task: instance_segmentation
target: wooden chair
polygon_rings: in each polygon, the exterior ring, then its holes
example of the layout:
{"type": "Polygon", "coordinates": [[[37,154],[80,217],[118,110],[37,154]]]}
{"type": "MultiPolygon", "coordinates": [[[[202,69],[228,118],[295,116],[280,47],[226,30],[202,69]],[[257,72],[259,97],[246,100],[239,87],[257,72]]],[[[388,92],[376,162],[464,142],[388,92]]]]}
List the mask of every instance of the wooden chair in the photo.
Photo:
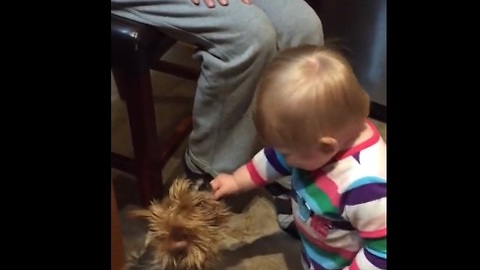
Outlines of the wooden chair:
{"type": "Polygon", "coordinates": [[[200,73],[195,69],[164,61],[160,59],[177,41],[161,32],[156,28],[111,14],[111,67],[120,97],[126,104],[134,153],[134,159],[111,152],[111,167],[136,176],[138,180],[141,201],[144,206],[148,205],[152,199],[160,195],[163,190],[162,170],[167,161],[192,129],[192,122],[191,117],[184,118],[177,124],[172,135],[161,143],[157,132],[152,88],[150,74],[150,69],[187,79],[196,81],[200,73]]]}

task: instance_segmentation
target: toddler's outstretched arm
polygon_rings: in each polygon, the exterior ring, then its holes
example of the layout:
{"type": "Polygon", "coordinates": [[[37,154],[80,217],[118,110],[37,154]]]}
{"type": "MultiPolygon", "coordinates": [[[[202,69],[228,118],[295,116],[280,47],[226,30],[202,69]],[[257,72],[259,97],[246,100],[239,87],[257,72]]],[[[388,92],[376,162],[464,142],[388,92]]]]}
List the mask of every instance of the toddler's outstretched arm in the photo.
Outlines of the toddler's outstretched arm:
{"type": "Polygon", "coordinates": [[[244,165],[239,168],[232,174],[220,174],[216,177],[210,182],[213,191],[213,195],[215,199],[219,199],[225,196],[231,195],[236,193],[245,191],[250,190],[256,187],[255,183],[250,176],[246,165],[244,165]]]}
{"type": "Polygon", "coordinates": [[[249,190],[259,186],[263,186],[269,182],[277,180],[282,177],[291,174],[291,169],[284,161],[282,156],[271,148],[264,148],[256,154],[252,160],[238,169],[232,174],[220,174],[210,182],[213,192],[215,198],[218,199],[225,196],[240,192],[249,190]]]}

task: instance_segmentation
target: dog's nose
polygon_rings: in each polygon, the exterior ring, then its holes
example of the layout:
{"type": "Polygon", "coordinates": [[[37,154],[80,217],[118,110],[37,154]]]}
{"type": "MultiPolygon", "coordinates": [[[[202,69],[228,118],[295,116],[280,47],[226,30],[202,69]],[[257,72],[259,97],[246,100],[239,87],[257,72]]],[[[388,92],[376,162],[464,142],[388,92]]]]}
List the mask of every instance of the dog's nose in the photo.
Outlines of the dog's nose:
{"type": "Polygon", "coordinates": [[[187,235],[186,231],[182,228],[177,227],[173,227],[170,232],[170,236],[171,242],[170,247],[172,251],[182,251],[186,249],[188,245],[187,239],[187,235]]]}
{"type": "Polygon", "coordinates": [[[170,238],[174,241],[183,241],[187,239],[187,235],[186,231],[182,228],[177,227],[173,227],[171,230],[170,234],[170,238]]]}

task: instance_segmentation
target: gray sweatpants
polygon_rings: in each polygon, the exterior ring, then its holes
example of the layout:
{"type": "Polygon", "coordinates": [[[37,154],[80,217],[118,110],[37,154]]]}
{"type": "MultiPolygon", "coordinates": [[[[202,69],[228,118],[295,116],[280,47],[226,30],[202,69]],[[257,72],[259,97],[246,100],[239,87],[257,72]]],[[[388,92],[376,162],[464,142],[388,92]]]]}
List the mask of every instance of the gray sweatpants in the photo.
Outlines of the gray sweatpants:
{"type": "Polygon", "coordinates": [[[217,2],[215,8],[208,8],[202,0],[199,6],[195,5],[189,0],[112,0],[112,13],[117,15],[158,27],[166,33],[181,41],[198,46],[199,50],[193,56],[201,62],[201,74],[198,81],[193,110],[193,123],[194,127],[189,139],[189,148],[187,163],[193,163],[206,172],[214,176],[221,172],[231,172],[249,160],[257,150],[256,133],[249,112],[249,108],[258,78],[262,70],[279,49],[302,44],[323,45],[323,32],[321,23],[315,12],[302,0],[252,0],[252,5],[243,4],[240,0],[229,0],[228,6],[220,6],[217,2]],[[115,8],[116,3],[121,3],[121,7],[115,8]]]}

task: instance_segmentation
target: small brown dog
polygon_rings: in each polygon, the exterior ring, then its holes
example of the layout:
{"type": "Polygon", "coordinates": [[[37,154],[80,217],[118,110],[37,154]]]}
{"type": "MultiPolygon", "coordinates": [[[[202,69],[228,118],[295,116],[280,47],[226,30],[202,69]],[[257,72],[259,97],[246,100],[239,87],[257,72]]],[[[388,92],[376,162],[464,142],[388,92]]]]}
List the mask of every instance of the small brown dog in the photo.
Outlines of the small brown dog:
{"type": "Polygon", "coordinates": [[[211,269],[218,260],[220,251],[221,233],[226,230],[229,217],[231,213],[224,203],[213,199],[208,191],[201,191],[187,179],[180,178],[175,180],[169,190],[169,194],[160,202],[154,200],[147,210],[135,210],[131,211],[131,216],[146,218],[148,222],[149,230],[146,237],[144,249],[136,254],[132,254],[125,269],[134,270],[202,270],[211,269]]]}

